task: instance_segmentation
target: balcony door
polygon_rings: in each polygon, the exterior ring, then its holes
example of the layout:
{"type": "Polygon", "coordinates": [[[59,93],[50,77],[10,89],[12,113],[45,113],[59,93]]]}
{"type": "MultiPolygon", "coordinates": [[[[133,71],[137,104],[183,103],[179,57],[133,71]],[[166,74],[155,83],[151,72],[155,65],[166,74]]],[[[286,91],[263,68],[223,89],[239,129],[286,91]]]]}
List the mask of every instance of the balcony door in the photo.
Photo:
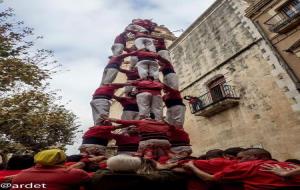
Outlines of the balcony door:
{"type": "Polygon", "coordinates": [[[224,86],[222,85],[224,85],[226,81],[224,77],[225,76],[221,76],[219,77],[208,84],[207,86],[209,90],[212,101],[212,102],[216,102],[224,98],[225,96],[224,90],[224,86]]]}

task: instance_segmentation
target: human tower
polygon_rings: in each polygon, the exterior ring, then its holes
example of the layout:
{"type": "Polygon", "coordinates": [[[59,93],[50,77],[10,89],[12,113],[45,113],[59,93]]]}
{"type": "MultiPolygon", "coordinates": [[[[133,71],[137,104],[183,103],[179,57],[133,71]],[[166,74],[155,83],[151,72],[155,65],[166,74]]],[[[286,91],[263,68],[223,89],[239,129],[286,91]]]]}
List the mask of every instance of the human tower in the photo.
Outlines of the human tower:
{"type": "Polygon", "coordinates": [[[183,127],[186,108],[178,88],[178,78],[172,65],[169,53],[166,47],[164,35],[157,30],[157,24],[147,19],[134,19],[115,39],[111,49],[112,53],[104,70],[101,83],[94,93],[91,103],[94,125],[85,132],[80,150],[89,155],[104,155],[109,141],[115,139],[118,150],[117,154],[125,154],[133,156],[137,156],[158,161],[163,160],[172,160],[190,155],[192,152],[189,138],[183,127]],[[120,119],[109,118],[111,103],[113,99],[120,103],[123,107],[123,111],[120,119]],[[123,83],[113,83],[119,72],[124,73],[128,79],[123,83]],[[116,96],[115,93],[119,88],[124,88],[124,92],[122,96],[116,96]],[[163,108],[165,104],[167,116],[163,117],[163,108]],[[160,81],[160,73],[162,73],[163,82],[160,81]]]}

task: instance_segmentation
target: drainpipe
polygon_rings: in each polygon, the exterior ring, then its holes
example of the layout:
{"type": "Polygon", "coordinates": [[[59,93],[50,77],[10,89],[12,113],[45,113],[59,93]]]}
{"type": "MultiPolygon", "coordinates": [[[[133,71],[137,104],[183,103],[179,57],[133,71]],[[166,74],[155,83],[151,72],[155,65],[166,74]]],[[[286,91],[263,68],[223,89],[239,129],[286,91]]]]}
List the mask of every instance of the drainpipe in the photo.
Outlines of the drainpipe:
{"type": "Polygon", "coordinates": [[[266,42],[267,44],[271,49],[274,53],[276,57],[279,61],[281,66],[282,66],[284,70],[286,70],[288,74],[294,83],[296,87],[297,90],[300,91],[300,81],[298,77],[296,76],[294,72],[288,64],[278,52],[278,51],[275,46],[274,46],[266,35],[259,23],[258,21],[255,21],[254,24],[258,30],[258,31],[266,42]]]}

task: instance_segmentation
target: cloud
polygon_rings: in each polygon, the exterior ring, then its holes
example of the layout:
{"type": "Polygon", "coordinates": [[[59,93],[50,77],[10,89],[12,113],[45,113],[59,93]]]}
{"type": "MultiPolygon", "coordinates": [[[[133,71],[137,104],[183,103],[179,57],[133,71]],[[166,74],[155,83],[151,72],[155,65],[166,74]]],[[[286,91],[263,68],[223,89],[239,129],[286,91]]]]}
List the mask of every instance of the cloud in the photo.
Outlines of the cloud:
{"type": "MultiPolygon", "coordinates": [[[[100,82],[102,76],[102,72],[107,62],[107,58],[111,53],[110,48],[115,36],[123,31],[133,18],[151,18],[159,24],[165,25],[172,31],[181,29],[185,29],[206,9],[215,1],[213,0],[201,1],[197,0],[111,0],[28,0],[24,1],[16,0],[5,0],[1,6],[8,7],[12,7],[15,11],[18,20],[24,20],[26,25],[34,28],[37,35],[42,35],[45,37],[36,45],[39,47],[54,50],[56,58],[63,66],[63,69],[71,70],[55,75],[51,82],[53,89],[61,89],[61,94],[63,97],[63,101],[68,102],[67,107],[77,114],[82,125],[81,129],[86,130],[92,123],[92,117],[89,103],[93,92],[100,82]]],[[[75,153],[77,147],[81,140],[81,134],[78,134],[76,145],[69,147],[69,153],[75,153]]]]}

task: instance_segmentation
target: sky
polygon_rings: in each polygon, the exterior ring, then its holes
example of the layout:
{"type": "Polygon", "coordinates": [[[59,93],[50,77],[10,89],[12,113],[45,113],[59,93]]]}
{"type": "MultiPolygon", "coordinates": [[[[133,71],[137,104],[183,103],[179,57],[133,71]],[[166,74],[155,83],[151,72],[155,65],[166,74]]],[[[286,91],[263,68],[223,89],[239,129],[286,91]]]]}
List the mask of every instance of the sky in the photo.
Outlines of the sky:
{"type": "MultiPolygon", "coordinates": [[[[91,97],[95,89],[99,86],[103,70],[106,65],[111,52],[110,48],[116,35],[122,32],[132,19],[137,18],[151,19],[160,25],[164,25],[172,31],[184,30],[194,22],[215,0],[5,0],[1,7],[10,7],[14,9],[17,19],[25,21],[25,25],[34,28],[35,35],[41,35],[45,37],[36,44],[36,47],[53,50],[56,58],[62,66],[60,73],[53,76],[53,79],[50,81],[52,89],[60,89],[60,94],[63,98],[63,102],[67,103],[66,107],[74,112],[78,116],[78,121],[81,125],[80,129],[84,131],[90,127],[93,123],[90,105],[91,97]]],[[[76,153],[81,141],[82,133],[78,133],[73,146],[68,146],[67,153],[71,154],[76,153]]],[[[175,33],[176,37],[181,33],[175,33]]]]}

